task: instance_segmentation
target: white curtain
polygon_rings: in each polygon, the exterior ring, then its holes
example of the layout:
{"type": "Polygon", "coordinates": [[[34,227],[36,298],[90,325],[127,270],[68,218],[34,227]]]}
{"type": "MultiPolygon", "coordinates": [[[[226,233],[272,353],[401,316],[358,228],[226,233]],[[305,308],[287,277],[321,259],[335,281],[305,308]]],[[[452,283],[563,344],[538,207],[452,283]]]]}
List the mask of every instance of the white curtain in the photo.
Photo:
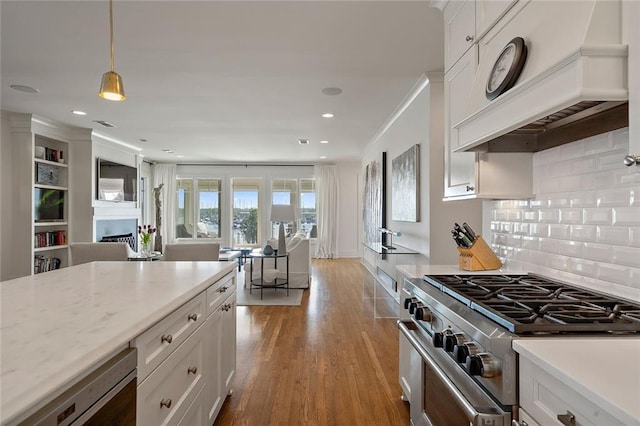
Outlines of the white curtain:
{"type": "Polygon", "coordinates": [[[337,256],[337,229],[338,191],[337,166],[333,165],[315,165],[314,170],[316,189],[317,234],[317,243],[314,257],[319,258],[327,258],[331,259],[337,256]]]}
{"type": "MultiPolygon", "coordinates": [[[[160,197],[161,205],[161,232],[163,245],[169,243],[175,242],[175,233],[176,229],[175,220],[177,196],[176,193],[177,188],[176,181],[176,176],[177,164],[157,164],[153,166],[153,175],[154,189],[163,184],[160,197]]],[[[156,209],[154,196],[153,212],[154,219],[156,209]]]]}

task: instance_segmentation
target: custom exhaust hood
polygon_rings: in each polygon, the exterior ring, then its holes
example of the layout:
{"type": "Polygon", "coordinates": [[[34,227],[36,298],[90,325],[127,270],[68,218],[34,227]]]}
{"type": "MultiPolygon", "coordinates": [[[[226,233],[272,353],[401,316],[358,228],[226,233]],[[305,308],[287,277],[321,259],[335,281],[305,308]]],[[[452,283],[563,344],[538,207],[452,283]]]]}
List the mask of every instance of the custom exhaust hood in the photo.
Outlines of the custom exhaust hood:
{"type": "Polygon", "coordinates": [[[508,152],[535,152],[604,132],[628,126],[627,45],[622,43],[622,9],[620,0],[543,1],[539,0],[521,0],[478,42],[479,60],[472,92],[468,101],[466,119],[452,125],[458,133],[458,145],[455,151],[508,152]],[[485,92],[490,74],[503,48],[516,37],[523,37],[528,51],[526,62],[514,86],[493,100],[488,99],[485,92]]]}

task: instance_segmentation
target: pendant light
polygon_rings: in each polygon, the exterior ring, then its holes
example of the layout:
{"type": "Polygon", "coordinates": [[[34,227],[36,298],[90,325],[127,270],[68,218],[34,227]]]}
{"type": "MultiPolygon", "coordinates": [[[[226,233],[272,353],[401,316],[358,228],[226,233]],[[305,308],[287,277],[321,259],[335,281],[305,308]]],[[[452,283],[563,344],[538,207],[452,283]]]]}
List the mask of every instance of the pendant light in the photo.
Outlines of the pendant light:
{"type": "Polygon", "coordinates": [[[114,71],[114,58],[113,35],[113,0],[109,0],[110,28],[110,71],[103,74],[99,94],[100,97],[107,100],[116,101],[123,101],[126,99],[121,76],[114,71]]]}

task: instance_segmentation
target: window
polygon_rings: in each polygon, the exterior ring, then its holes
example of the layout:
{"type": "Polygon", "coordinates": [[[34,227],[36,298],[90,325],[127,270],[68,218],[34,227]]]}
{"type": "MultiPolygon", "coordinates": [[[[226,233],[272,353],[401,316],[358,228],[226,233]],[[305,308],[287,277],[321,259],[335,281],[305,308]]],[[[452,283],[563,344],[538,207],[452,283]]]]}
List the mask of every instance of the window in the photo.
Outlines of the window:
{"type": "MultiPolygon", "coordinates": [[[[276,204],[281,205],[290,205],[297,206],[297,179],[274,179],[272,182],[272,205],[276,204]]],[[[271,238],[278,238],[279,222],[271,222],[271,238]]],[[[286,231],[286,235],[292,234],[293,232],[294,223],[288,223],[286,231]]]]}
{"type": "Polygon", "coordinates": [[[261,236],[259,216],[261,218],[260,211],[259,196],[261,184],[260,178],[234,178],[232,183],[233,193],[233,244],[235,247],[242,246],[255,246],[262,240],[261,236]]]}
{"type": "Polygon", "coordinates": [[[220,208],[222,181],[219,179],[177,179],[177,204],[176,227],[176,238],[220,238],[220,208]]]}
{"type": "Polygon", "coordinates": [[[306,233],[311,233],[311,237],[315,238],[316,236],[312,230],[317,223],[316,214],[316,204],[315,181],[314,179],[300,179],[300,230],[306,233]]]}

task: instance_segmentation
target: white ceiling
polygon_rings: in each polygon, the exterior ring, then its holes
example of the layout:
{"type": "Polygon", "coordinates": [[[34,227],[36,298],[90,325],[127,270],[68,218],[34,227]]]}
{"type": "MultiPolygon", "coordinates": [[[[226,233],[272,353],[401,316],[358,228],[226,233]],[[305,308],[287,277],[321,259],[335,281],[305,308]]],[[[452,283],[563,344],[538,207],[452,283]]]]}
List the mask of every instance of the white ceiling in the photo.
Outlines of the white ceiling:
{"type": "Polygon", "coordinates": [[[423,1],[315,1],[257,2],[235,1],[114,1],[115,70],[123,77],[127,100],[119,103],[102,100],[97,95],[102,74],[109,70],[108,1],[1,1],[1,56],[2,110],[34,113],[75,126],[95,128],[99,133],[142,148],[146,159],[184,163],[239,162],[315,163],[357,160],[423,73],[443,69],[443,26],[441,13],[423,1]],[[21,93],[10,88],[14,83],[38,88],[39,94],[21,93]],[[341,87],[343,94],[328,97],[320,92],[324,87],[341,87]],[[109,130],[91,121],[104,120],[117,126],[109,130]],[[83,118],[70,113],[75,108],[89,113],[83,118]],[[298,138],[310,139],[309,146],[298,145],[298,138]],[[334,112],[333,120],[320,117],[324,112],[334,112]]]}

